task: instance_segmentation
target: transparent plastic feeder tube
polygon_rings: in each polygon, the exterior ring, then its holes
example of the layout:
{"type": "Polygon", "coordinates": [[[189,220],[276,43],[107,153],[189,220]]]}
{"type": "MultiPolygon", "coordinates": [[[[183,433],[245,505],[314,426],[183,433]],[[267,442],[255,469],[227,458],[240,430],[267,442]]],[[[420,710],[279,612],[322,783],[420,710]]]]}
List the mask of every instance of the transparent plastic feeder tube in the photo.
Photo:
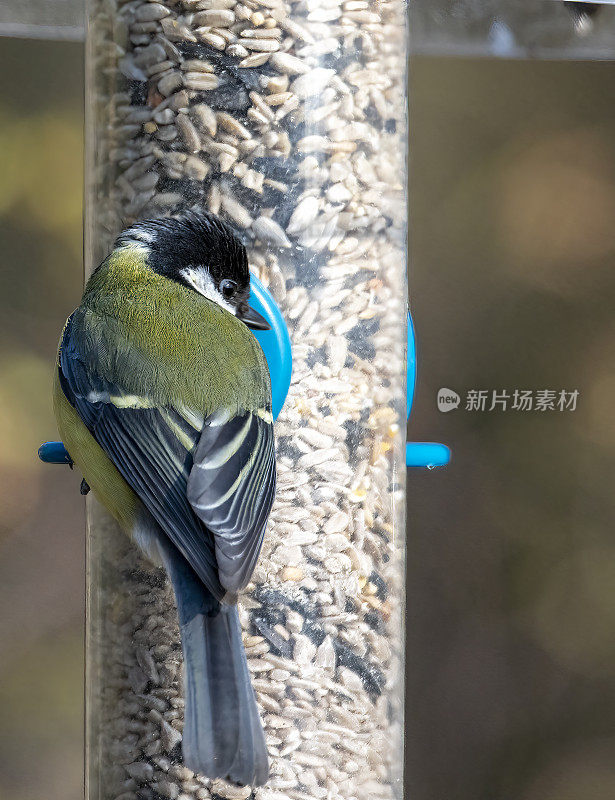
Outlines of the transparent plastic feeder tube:
{"type": "Polygon", "coordinates": [[[251,268],[269,287],[287,323],[292,341],[293,373],[289,396],[276,424],[278,489],[258,566],[239,604],[245,647],[269,750],[271,775],[265,788],[236,787],[193,773],[182,765],[183,686],[182,659],[173,596],[163,571],[150,565],[93,500],[88,504],[87,791],[88,800],[249,798],[264,800],[382,800],[402,796],[403,690],[405,359],[406,317],[406,32],[403,0],[190,0],[159,2],[88,0],[87,203],[86,272],[90,272],[110,250],[115,236],[134,220],[173,214],[189,208],[212,211],[231,225],[247,247],[251,268]]]}

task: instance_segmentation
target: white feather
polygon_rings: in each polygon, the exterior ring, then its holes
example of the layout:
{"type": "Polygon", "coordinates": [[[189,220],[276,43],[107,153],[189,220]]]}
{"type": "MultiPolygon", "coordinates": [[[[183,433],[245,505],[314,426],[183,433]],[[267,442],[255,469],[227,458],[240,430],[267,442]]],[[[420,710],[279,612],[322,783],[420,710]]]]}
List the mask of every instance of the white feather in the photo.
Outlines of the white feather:
{"type": "Polygon", "coordinates": [[[205,268],[201,267],[189,267],[181,270],[180,274],[186,282],[196,291],[208,299],[212,301],[231,313],[235,316],[235,309],[224,297],[221,292],[217,289],[211,276],[205,268]]]}

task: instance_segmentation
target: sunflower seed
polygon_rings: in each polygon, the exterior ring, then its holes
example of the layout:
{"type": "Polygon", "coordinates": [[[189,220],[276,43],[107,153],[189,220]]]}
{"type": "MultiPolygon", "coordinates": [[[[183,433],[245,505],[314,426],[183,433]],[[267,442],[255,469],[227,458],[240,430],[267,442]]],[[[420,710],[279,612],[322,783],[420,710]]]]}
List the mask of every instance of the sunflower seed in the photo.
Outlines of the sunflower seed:
{"type": "Polygon", "coordinates": [[[199,72],[214,73],[216,68],[208,61],[196,59],[186,59],[181,63],[182,69],[186,72],[199,72]]]}
{"type": "Polygon", "coordinates": [[[172,42],[177,41],[179,42],[184,41],[196,42],[196,38],[192,32],[186,24],[181,22],[177,19],[173,19],[168,17],[161,20],[160,23],[162,30],[166,38],[172,42]]]}
{"type": "Polygon", "coordinates": [[[295,642],[293,650],[293,657],[296,663],[300,666],[306,666],[313,660],[316,654],[316,647],[307,636],[297,634],[295,637],[295,642]]]}
{"type": "Polygon", "coordinates": [[[261,52],[271,53],[279,50],[280,44],[276,39],[266,38],[259,39],[255,38],[243,38],[240,43],[249,50],[261,52]]]}
{"type": "Polygon", "coordinates": [[[167,108],[160,111],[154,112],[153,118],[156,123],[160,125],[166,125],[172,123],[175,119],[175,114],[171,109],[167,108]]]}
{"type": "Polygon", "coordinates": [[[290,247],[291,245],[282,228],[273,220],[267,217],[262,216],[253,221],[252,228],[257,238],[263,242],[284,248],[290,247]]]}
{"type": "Polygon", "coordinates": [[[176,72],[171,72],[159,80],[158,87],[159,92],[165,97],[170,95],[182,86],[183,81],[180,73],[176,72]]]}
{"type": "Polygon", "coordinates": [[[161,3],[148,2],[143,4],[136,9],[135,14],[135,19],[141,22],[156,21],[168,16],[170,13],[169,9],[161,3]]]}
{"type": "Polygon", "coordinates": [[[291,235],[296,234],[303,230],[307,227],[315,220],[318,215],[319,209],[319,201],[317,197],[313,196],[307,196],[298,203],[290,218],[289,222],[286,229],[287,233],[291,235]]]}
{"type": "Polygon", "coordinates": [[[229,114],[225,112],[218,112],[216,115],[216,120],[219,127],[244,139],[251,139],[252,135],[248,129],[229,114]]]}
{"type": "Polygon", "coordinates": [[[235,15],[232,10],[220,8],[213,8],[206,10],[200,11],[194,15],[193,23],[197,26],[226,27],[232,26],[235,21],[235,15]]]}
{"type": "Polygon", "coordinates": [[[136,64],[134,60],[127,55],[118,62],[118,67],[121,73],[126,77],[130,79],[143,82],[147,81],[147,74],[136,64]]]}
{"type": "Polygon", "coordinates": [[[310,44],[314,44],[315,40],[311,33],[302,25],[288,17],[283,17],[279,20],[279,24],[292,36],[296,39],[310,44]]]}
{"type": "Polygon", "coordinates": [[[264,65],[268,61],[270,57],[268,53],[256,53],[245,58],[239,62],[239,67],[246,68],[253,68],[264,65]]]}
{"type": "Polygon", "coordinates": [[[310,67],[302,60],[286,52],[278,52],[271,56],[271,63],[274,68],[280,72],[288,75],[308,73],[310,71],[310,67]]]}
{"type": "Polygon", "coordinates": [[[221,207],[232,220],[242,228],[249,228],[252,224],[252,219],[247,210],[238,202],[233,198],[226,194],[221,195],[221,207]]]}
{"type": "Polygon", "coordinates": [[[201,145],[200,138],[196,129],[187,114],[177,114],[176,125],[187,147],[188,151],[195,153],[201,149],[201,145]]]}
{"type": "Polygon", "coordinates": [[[218,33],[214,33],[208,28],[199,28],[195,30],[195,34],[199,40],[213,48],[221,51],[225,49],[227,43],[225,37],[218,33]]]}
{"type": "Polygon", "coordinates": [[[235,43],[231,44],[227,47],[225,52],[230,56],[235,58],[244,59],[249,56],[249,51],[239,43],[235,43]]]}
{"type": "Polygon", "coordinates": [[[190,111],[191,116],[197,128],[213,137],[215,137],[217,129],[217,124],[216,115],[209,105],[202,103],[193,106],[190,111]]]}
{"type": "Polygon", "coordinates": [[[245,29],[241,31],[240,35],[242,39],[246,38],[253,39],[269,39],[267,38],[281,39],[282,31],[278,28],[259,28],[255,29],[245,29]]]}
{"type": "Polygon", "coordinates": [[[201,91],[207,91],[217,89],[219,84],[219,80],[218,76],[207,73],[197,72],[189,72],[184,75],[184,79],[183,81],[186,88],[201,91]]]}
{"type": "Polygon", "coordinates": [[[210,170],[209,165],[201,159],[195,156],[188,156],[185,161],[183,169],[186,176],[191,179],[197,181],[203,181],[207,176],[210,170]]]}

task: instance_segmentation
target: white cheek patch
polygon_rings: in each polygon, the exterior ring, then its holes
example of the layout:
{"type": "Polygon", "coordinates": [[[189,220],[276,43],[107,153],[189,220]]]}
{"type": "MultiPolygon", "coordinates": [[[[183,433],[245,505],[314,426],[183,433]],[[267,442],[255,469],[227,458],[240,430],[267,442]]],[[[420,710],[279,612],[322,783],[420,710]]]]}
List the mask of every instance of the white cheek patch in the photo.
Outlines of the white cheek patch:
{"type": "Polygon", "coordinates": [[[210,274],[204,268],[188,267],[180,271],[180,274],[187,284],[203,296],[235,315],[235,308],[223,297],[222,293],[218,291],[210,274]]]}

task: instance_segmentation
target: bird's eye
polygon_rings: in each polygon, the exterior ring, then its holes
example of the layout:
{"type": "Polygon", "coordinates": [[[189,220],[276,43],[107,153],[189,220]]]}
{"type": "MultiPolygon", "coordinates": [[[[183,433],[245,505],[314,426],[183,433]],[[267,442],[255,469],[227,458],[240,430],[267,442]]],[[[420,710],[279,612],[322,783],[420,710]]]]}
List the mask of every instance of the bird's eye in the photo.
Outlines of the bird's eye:
{"type": "Polygon", "coordinates": [[[237,288],[237,285],[235,281],[229,279],[225,279],[220,282],[219,288],[225,298],[230,299],[234,295],[237,288]]]}

